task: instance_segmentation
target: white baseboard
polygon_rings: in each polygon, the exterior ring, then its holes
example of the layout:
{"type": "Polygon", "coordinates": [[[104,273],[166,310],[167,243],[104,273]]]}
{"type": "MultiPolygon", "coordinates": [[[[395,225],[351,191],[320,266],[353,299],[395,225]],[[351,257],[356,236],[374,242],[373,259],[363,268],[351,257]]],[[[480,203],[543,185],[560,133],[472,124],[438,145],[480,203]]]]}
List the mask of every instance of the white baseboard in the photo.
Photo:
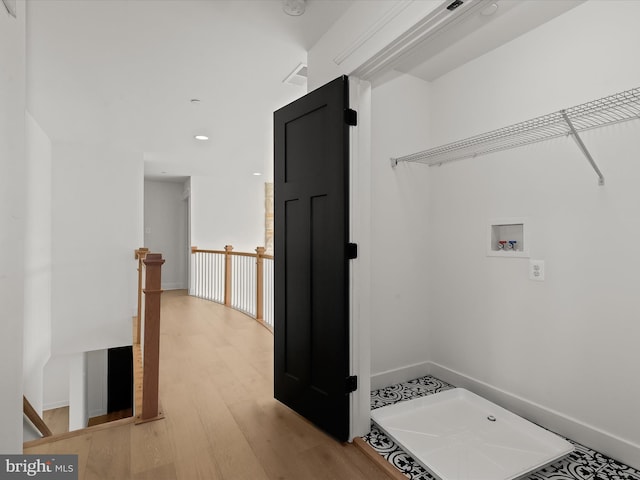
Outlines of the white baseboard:
{"type": "Polygon", "coordinates": [[[161,288],[164,290],[181,290],[189,288],[183,283],[179,282],[172,282],[164,283],[163,281],[161,288]]]}
{"type": "Polygon", "coordinates": [[[70,406],[69,405],[69,401],[67,400],[63,400],[61,401],[48,403],[44,405],[43,406],[43,411],[59,408],[66,407],[70,406]]]}
{"type": "Polygon", "coordinates": [[[100,409],[97,409],[91,410],[88,414],[89,419],[107,414],[107,410],[104,408],[100,409]]]}
{"type": "Polygon", "coordinates": [[[635,468],[640,470],[640,446],[622,438],[576,419],[488,384],[446,367],[433,362],[428,362],[431,375],[458,387],[463,387],[521,416],[554,432],[564,436],[635,468]]]}
{"type": "Polygon", "coordinates": [[[434,362],[425,362],[374,374],[371,378],[371,389],[375,390],[424,376],[431,375],[455,386],[465,388],[535,423],[635,468],[640,470],[640,445],[636,444],[574,418],[483,382],[434,362]]]}
{"type": "Polygon", "coordinates": [[[371,375],[371,390],[375,390],[421,377],[430,374],[430,362],[425,362],[386,371],[371,375]]]}

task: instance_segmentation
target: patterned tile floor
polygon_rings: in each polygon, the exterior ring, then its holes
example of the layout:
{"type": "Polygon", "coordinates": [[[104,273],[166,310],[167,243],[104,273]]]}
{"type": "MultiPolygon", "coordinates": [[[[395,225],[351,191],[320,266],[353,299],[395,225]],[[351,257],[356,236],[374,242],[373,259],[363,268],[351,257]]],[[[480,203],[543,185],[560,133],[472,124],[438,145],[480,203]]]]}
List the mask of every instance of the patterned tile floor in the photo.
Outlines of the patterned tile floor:
{"type": "MultiPolygon", "coordinates": [[[[567,439],[576,446],[574,452],[553,464],[535,472],[529,475],[525,480],[640,480],[640,471],[634,469],[577,443],[567,439]]],[[[373,409],[413,398],[428,395],[454,387],[432,376],[426,376],[418,379],[371,392],[371,405],[373,409]]],[[[432,476],[374,425],[371,430],[363,439],[411,480],[435,480],[432,476]]]]}

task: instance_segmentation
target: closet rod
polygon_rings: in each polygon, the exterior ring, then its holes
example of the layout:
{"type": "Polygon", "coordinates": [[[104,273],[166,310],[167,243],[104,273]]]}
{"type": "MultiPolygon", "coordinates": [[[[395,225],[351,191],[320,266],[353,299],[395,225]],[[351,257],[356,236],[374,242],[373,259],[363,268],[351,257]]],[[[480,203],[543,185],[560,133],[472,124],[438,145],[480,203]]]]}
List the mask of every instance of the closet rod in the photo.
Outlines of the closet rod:
{"type": "Polygon", "coordinates": [[[485,133],[413,154],[391,159],[391,163],[394,168],[399,162],[417,162],[432,166],[513,148],[563,136],[572,135],[598,175],[600,185],[604,184],[604,177],[580,137],[578,133],[594,128],[640,118],[640,88],[635,88],[596,100],[485,133]]]}

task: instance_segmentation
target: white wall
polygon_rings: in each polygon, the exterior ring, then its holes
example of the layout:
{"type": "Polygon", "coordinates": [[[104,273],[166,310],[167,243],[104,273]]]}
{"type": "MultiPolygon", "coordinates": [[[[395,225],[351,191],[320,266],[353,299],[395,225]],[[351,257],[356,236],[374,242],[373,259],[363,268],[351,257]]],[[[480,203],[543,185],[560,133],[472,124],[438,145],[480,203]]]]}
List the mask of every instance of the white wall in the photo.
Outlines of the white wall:
{"type": "MultiPolygon", "coordinates": [[[[640,400],[638,377],[640,325],[639,281],[640,258],[633,249],[640,241],[640,221],[637,213],[640,197],[636,179],[640,177],[638,136],[640,125],[633,122],[590,131],[581,135],[606,176],[606,185],[599,188],[595,174],[570,137],[437,167],[414,166],[428,171],[428,181],[421,187],[430,194],[427,203],[418,187],[409,202],[423,202],[424,212],[414,220],[430,225],[424,240],[428,246],[427,293],[429,334],[425,339],[434,372],[459,384],[466,384],[547,426],[637,467],[640,456],[640,429],[634,420],[640,400]],[[487,223],[493,217],[528,217],[530,257],[546,261],[546,282],[528,281],[528,260],[487,257],[487,223]]],[[[579,7],[502,47],[432,82],[431,133],[421,149],[496,128],[640,85],[640,64],[631,60],[640,41],[637,20],[640,16],[640,2],[590,2],[579,7]]],[[[414,168],[398,169],[398,181],[411,181],[415,175],[414,168]]],[[[397,343],[391,349],[398,354],[405,346],[397,343]]]]}
{"type": "MultiPolygon", "coordinates": [[[[640,65],[633,60],[640,37],[636,24],[640,14],[640,2],[591,1],[422,87],[414,80],[403,77],[382,81],[372,92],[372,339],[372,385],[409,373],[432,371],[457,384],[467,386],[540,423],[637,467],[640,456],[640,429],[634,419],[640,399],[640,384],[636,381],[640,355],[636,345],[640,334],[637,272],[640,260],[632,248],[640,241],[639,196],[635,179],[639,177],[637,137],[640,127],[633,122],[587,132],[582,136],[606,175],[607,185],[598,188],[595,174],[570,137],[439,167],[403,164],[391,171],[387,158],[432,147],[640,85],[640,65]],[[528,217],[531,257],[546,260],[547,280],[542,283],[528,281],[527,260],[486,257],[488,220],[492,217],[528,217]]],[[[372,17],[354,6],[309,53],[310,88],[358,68],[374,41],[358,49],[339,66],[331,63],[343,45],[351,45],[372,17]],[[344,27],[352,19],[355,34],[344,27]]]]}
{"type": "Polygon", "coordinates": [[[88,400],[87,377],[87,357],[86,353],[78,353],[69,356],[69,431],[86,428],[88,423],[88,400]]]}
{"type": "Polygon", "coordinates": [[[52,356],[44,367],[44,392],[43,409],[46,410],[69,406],[69,374],[70,363],[68,354],[59,356],[52,356]]]}
{"type": "Polygon", "coordinates": [[[88,418],[99,416],[107,413],[108,387],[108,350],[100,350],[96,351],[91,351],[86,353],[87,385],[87,406],[88,418]]]}
{"type": "Polygon", "coordinates": [[[52,353],[56,355],[81,352],[131,344],[131,324],[136,307],[137,274],[133,251],[142,244],[143,161],[140,154],[114,151],[96,146],[53,142],[53,234],[52,353]]]}
{"type": "Polygon", "coordinates": [[[401,165],[398,172],[390,167],[390,158],[417,148],[430,130],[429,116],[431,97],[428,83],[404,74],[372,89],[372,104],[371,187],[372,191],[371,250],[373,256],[371,280],[371,332],[373,388],[381,386],[376,377],[382,376],[389,383],[410,379],[385,375],[389,371],[415,364],[420,364],[428,361],[426,310],[428,306],[427,275],[426,261],[430,246],[427,240],[430,227],[426,221],[427,192],[425,187],[428,173],[422,166],[401,165]]]}
{"type": "Polygon", "coordinates": [[[43,369],[49,358],[51,350],[51,277],[52,273],[51,234],[52,229],[51,218],[51,184],[52,176],[51,153],[51,143],[48,137],[33,118],[28,113],[26,117],[27,155],[27,184],[25,256],[25,307],[24,330],[24,354],[23,377],[24,393],[36,410],[41,414],[43,405],[43,369]]]}
{"type": "Polygon", "coordinates": [[[233,245],[234,251],[247,252],[255,252],[256,247],[264,244],[265,227],[264,200],[264,181],[262,176],[252,176],[243,183],[247,187],[241,189],[237,188],[238,183],[222,177],[208,177],[196,176],[191,178],[191,245],[204,249],[223,250],[225,245],[233,245]]]}
{"type": "Polygon", "coordinates": [[[42,438],[40,433],[36,427],[23,415],[23,442],[26,442],[37,439],[42,438]]]}
{"type": "Polygon", "coordinates": [[[165,263],[162,268],[162,289],[188,289],[187,264],[189,249],[187,242],[187,200],[182,197],[185,190],[184,183],[168,182],[145,180],[144,185],[144,246],[150,249],[150,251],[162,253],[165,263]]]}
{"type": "Polygon", "coordinates": [[[69,431],[85,428],[90,417],[106,414],[106,350],[57,356],[51,358],[44,369],[44,410],[69,406],[69,431]]]}
{"type": "Polygon", "coordinates": [[[0,437],[0,452],[17,454],[22,452],[23,427],[22,422],[22,398],[24,293],[25,193],[26,176],[25,135],[25,17],[23,1],[17,3],[17,18],[10,17],[2,6],[0,12],[0,106],[0,316],[2,323],[2,333],[0,341],[0,423],[2,430],[0,437]]]}

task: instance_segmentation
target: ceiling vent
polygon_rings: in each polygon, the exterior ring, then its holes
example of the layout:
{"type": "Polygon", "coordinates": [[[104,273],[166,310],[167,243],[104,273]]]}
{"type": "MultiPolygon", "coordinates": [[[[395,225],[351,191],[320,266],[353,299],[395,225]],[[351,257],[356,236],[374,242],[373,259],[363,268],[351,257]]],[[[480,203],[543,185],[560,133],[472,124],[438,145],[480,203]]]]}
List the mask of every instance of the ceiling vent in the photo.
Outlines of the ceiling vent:
{"type": "Polygon", "coordinates": [[[307,82],[307,64],[301,63],[283,80],[283,83],[299,86],[306,86],[307,82]]]}

